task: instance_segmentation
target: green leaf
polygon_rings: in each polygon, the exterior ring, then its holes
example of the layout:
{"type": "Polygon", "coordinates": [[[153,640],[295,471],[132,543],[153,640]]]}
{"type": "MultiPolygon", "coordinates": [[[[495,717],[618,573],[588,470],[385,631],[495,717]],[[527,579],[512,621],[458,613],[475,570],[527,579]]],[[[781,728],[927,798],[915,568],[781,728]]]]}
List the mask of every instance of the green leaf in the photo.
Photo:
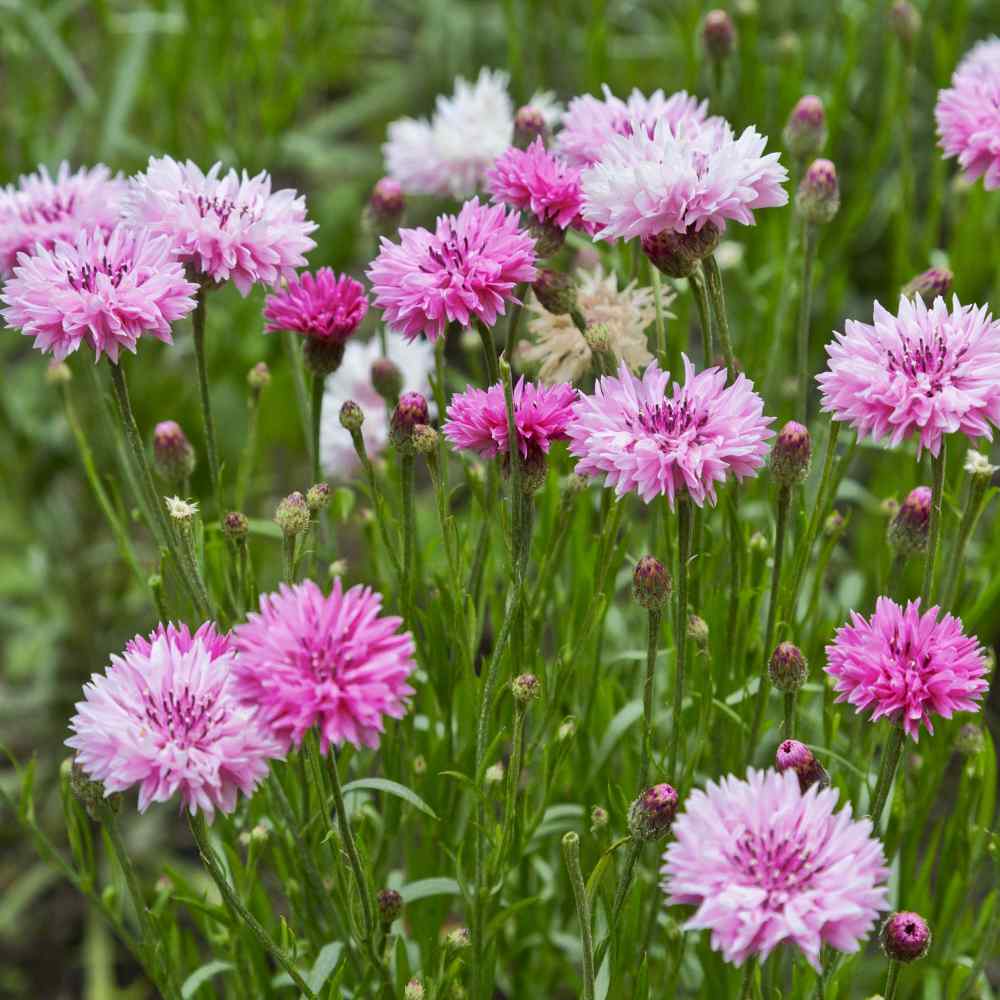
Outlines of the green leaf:
{"type": "Polygon", "coordinates": [[[333,492],[330,498],[329,509],[332,517],[338,522],[342,522],[346,521],[355,505],[355,494],[353,490],[345,487],[338,487],[333,492]]]}
{"type": "Polygon", "coordinates": [[[191,1000],[202,985],[218,974],[235,968],[233,963],[220,960],[214,960],[203,965],[194,971],[184,982],[181,987],[182,1000],[191,1000]]]}
{"type": "Polygon", "coordinates": [[[409,883],[401,887],[399,891],[404,903],[409,904],[427,898],[438,896],[453,896],[460,895],[461,891],[458,882],[451,878],[445,877],[433,877],[409,883]]]}
{"type": "Polygon", "coordinates": [[[438,817],[427,803],[419,796],[406,786],[390,780],[381,778],[365,778],[350,782],[343,786],[344,795],[357,791],[378,791],[393,795],[406,801],[417,809],[433,819],[438,820],[438,817]]]}
{"type": "Polygon", "coordinates": [[[596,773],[602,770],[618,742],[627,730],[642,716],[643,708],[641,700],[636,699],[626,704],[615,716],[609,724],[596,753],[591,772],[596,773]]]}

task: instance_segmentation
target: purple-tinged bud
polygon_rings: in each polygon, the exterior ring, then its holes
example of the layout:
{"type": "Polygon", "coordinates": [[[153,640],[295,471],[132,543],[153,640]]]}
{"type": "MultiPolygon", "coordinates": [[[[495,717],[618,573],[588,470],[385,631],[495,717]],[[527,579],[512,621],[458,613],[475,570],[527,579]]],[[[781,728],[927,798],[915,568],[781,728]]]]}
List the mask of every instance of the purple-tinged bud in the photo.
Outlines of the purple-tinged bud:
{"type": "Polygon", "coordinates": [[[889,916],[883,925],[880,936],[882,947],[888,958],[897,962],[906,963],[921,959],[926,955],[931,943],[931,932],[924,918],[912,911],[900,911],[889,916]]]}
{"type": "Polygon", "coordinates": [[[975,723],[966,723],[960,729],[957,735],[955,746],[959,753],[968,757],[977,757],[986,745],[982,728],[975,723]]]}
{"type": "Polygon", "coordinates": [[[379,232],[386,232],[396,229],[401,221],[406,206],[404,193],[399,182],[392,178],[382,177],[374,186],[368,205],[368,215],[372,228],[379,232]]]}
{"type": "Polygon", "coordinates": [[[545,141],[548,131],[547,123],[541,110],[532,106],[522,106],[517,110],[514,120],[514,132],[513,145],[520,149],[526,149],[536,138],[540,137],[545,141]]]}
{"type": "Polygon", "coordinates": [[[257,395],[270,384],[271,378],[270,372],[267,364],[263,362],[259,362],[250,369],[247,375],[247,384],[253,394],[257,395]]]}
{"type": "Polygon", "coordinates": [[[347,400],[342,404],[339,415],[339,419],[342,426],[353,434],[359,431],[363,425],[364,421],[364,415],[359,405],[354,400],[347,400]]]}
{"type": "Polygon", "coordinates": [[[386,357],[379,357],[371,364],[370,375],[372,384],[378,394],[390,406],[395,406],[403,387],[403,375],[397,364],[386,357]]]}
{"type": "Polygon", "coordinates": [[[678,804],[678,795],[672,786],[666,783],[660,783],[647,789],[631,804],[628,815],[628,827],[631,835],[636,841],[647,842],[661,839],[667,835],[677,812],[678,804]]]}
{"type": "Polygon", "coordinates": [[[796,692],[806,680],[808,669],[806,661],[800,649],[791,642],[782,642],[774,650],[768,663],[768,672],[772,683],[775,688],[786,693],[796,692]]]}
{"type": "Polygon", "coordinates": [[[803,481],[808,475],[811,456],[811,438],[808,429],[803,425],[795,421],[789,421],[783,426],[774,443],[771,454],[771,468],[774,479],[780,486],[790,487],[803,481]]]}
{"type": "Polygon", "coordinates": [[[337,371],[342,363],[346,345],[331,338],[306,336],[303,351],[303,359],[306,367],[314,375],[323,378],[337,371]]]}
{"type": "Polygon", "coordinates": [[[591,814],[591,833],[597,833],[607,827],[609,820],[609,816],[607,810],[603,807],[599,805],[595,805],[592,809],[591,814]]]}
{"type": "Polygon", "coordinates": [[[249,531],[249,521],[244,513],[236,511],[231,511],[226,514],[222,521],[222,528],[224,535],[234,541],[239,541],[245,539],[249,531]]]}
{"type": "Polygon", "coordinates": [[[707,649],[710,636],[709,627],[706,621],[698,615],[692,614],[688,618],[686,631],[687,637],[697,645],[700,649],[707,649]]]}
{"type": "Polygon", "coordinates": [[[550,222],[536,220],[529,228],[530,234],[534,240],[536,256],[541,259],[552,257],[561,249],[565,242],[565,230],[550,222]]]}
{"type": "Polygon", "coordinates": [[[156,424],[153,437],[153,464],[157,472],[165,482],[175,486],[180,486],[188,480],[195,469],[196,459],[194,450],[181,427],[176,421],[168,420],[156,424]]]}
{"type": "Polygon", "coordinates": [[[404,991],[404,1000],[425,1000],[425,991],[423,985],[420,980],[416,978],[412,978],[406,984],[404,991]]]}
{"type": "Polygon", "coordinates": [[[403,451],[412,453],[414,431],[417,426],[429,424],[429,412],[427,400],[423,395],[417,392],[409,392],[402,395],[392,413],[390,421],[390,439],[394,446],[403,451]]]}
{"type": "Polygon", "coordinates": [[[467,949],[471,944],[471,935],[469,929],[463,926],[450,930],[445,936],[444,943],[446,948],[453,951],[459,951],[467,949]]]}
{"type": "Polygon", "coordinates": [[[796,194],[796,208],[801,218],[810,223],[820,225],[828,223],[836,216],[840,203],[838,178],[836,168],[832,161],[825,159],[816,159],[808,167],[796,194]]]}
{"type": "Polygon", "coordinates": [[[824,106],[822,100],[814,95],[804,95],[794,106],[783,131],[783,138],[786,146],[793,157],[798,160],[803,161],[813,158],[821,151],[827,141],[827,132],[824,106]]]}
{"type": "Polygon", "coordinates": [[[846,520],[842,514],[837,510],[833,510],[826,518],[823,529],[825,534],[829,537],[833,536],[842,531],[846,524],[846,520]]]}
{"type": "Polygon", "coordinates": [[[921,15],[914,5],[904,0],[897,0],[889,10],[889,22],[890,28],[899,40],[904,50],[908,55],[911,51],[922,26],[921,15]]]}
{"type": "Polygon", "coordinates": [[[570,275],[550,269],[541,269],[532,287],[536,298],[546,311],[554,315],[569,315],[577,308],[577,294],[574,280],[570,275]]]}
{"type": "Polygon", "coordinates": [[[879,506],[881,513],[890,518],[894,517],[898,513],[900,506],[898,500],[894,497],[887,497],[881,501],[879,506]]]}
{"type": "Polygon", "coordinates": [[[633,597],[643,607],[651,611],[661,610],[668,602],[672,591],[672,580],[669,573],[662,563],[650,554],[641,558],[636,564],[633,575],[633,597]]]}
{"type": "Polygon", "coordinates": [[[541,695],[541,683],[536,675],[526,673],[517,676],[511,683],[511,687],[514,699],[520,706],[525,706],[538,699],[541,695]]]}
{"type": "Polygon", "coordinates": [[[918,486],[910,492],[889,524],[888,539],[890,545],[900,556],[908,556],[927,549],[932,496],[931,488],[924,486],[918,486]]]}
{"type": "Polygon", "coordinates": [[[293,537],[308,530],[311,522],[311,514],[306,500],[302,493],[295,491],[280,501],[277,507],[274,519],[286,537],[293,537]]]}
{"type": "Polygon", "coordinates": [[[306,497],[307,504],[311,512],[315,514],[324,509],[328,504],[330,499],[331,493],[329,485],[324,482],[320,482],[313,485],[307,490],[306,497]]]}
{"type": "Polygon", "coordinates": [[[779,773],[792,768],[795,771],[799,781],[800,789],[803,793],[814,784],[818,784],[821,789],[830,785],[830,778],[826,771],[806,745],[793,739],[788,739],[781,742],[776,750],[775,764],[779,773]]]}
{"type": "Polygon", "coordinates": [[[946,296],[952,288],[954,275],[948,268],[932,267],[911,279],[902,289],[902,294],[908,298],[921,297],[927,306],[931,306],[936,298],[946,296]]]}
{"type": "Polygon", "coordinates": [[[680,234],[670,231],[664,231],[654,236],[642,237],[641,244],[643,251],[654,266],[663,273],[671,277],[678,278],[691,276],[700,261],[714,252],[721,239],[721,232],[713,223],[707,223],[699,230],[690,229],[685,233],[680,234]]]}
{"type": "Polygon", "coordinates": [[[394,922],[402,912],[403,900],[399,892],[391,889],[381,889],[376,896],[376,900],[382,925],[385,929],[394,922]]]}
{"type": "Polygon", "coordinates": [[[725,10],[715,9],[708,12],[704,20],[702,30],[702,42],[706,55],[713,61],[720,62],[724,60],[732,53],[735,42],[735,28],[731,17],[725,10]]]}

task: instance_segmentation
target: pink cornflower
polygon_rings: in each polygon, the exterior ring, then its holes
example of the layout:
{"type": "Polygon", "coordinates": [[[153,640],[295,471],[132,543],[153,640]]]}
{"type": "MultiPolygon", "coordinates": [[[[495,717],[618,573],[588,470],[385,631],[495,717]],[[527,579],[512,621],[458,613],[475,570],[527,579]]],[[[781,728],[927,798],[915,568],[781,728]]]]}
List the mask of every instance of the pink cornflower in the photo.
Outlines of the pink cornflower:
{"type": "Polygon", "coordinates": [[[191,161],[180,163],[167,156],[158,159],[151,157],[145,172],[135,176],[125,209],[125,217],[134,224],[148,227],[169,237],[180,259],[195,272],[218,284],[231,279],[241,294],[245,297],[256,282],[275,288],[282,278],[293,281],[297,269],[306,264],[305,254],[316,245],[309,235],[317,226],[307,218],[305,199],[289,188],[272,192],[270,176],[264,170],[252,178],[244,171],[241,176],[231,169],[221,177],[221,164],[217,163],[206,174],[191,161]]]}
{"type": "Polygon", "coordinates": [[[495,203],[503,203],[524,212],[530,212],[538,222],[552,224],[563,230],[569,227],[588,230],[588,226],[581,217],[582,197],[579,168],[569,166],[547,151],[540,136],[525,151],[511,146],[499,157],[486,175],[487,185],[495,203]]]}
{"type": "Polygon", "coordinates": [[[604,85],[603,100],[588,94],[579,96],[570,101],[563,119],[563,126],[556,137],[555,146],[557,154],[572,166],[585,167],[598,161],[603,147],[614,137],[629,135],[636,131],[651,132],[658,121],[664,121],[672,127],[691,123],[700,124],[707,120],[708,101],[701,101],[683,91],[667,96],[659,89],[648,97],[635,88],[626,102],[617,97],[604,85]]]}
{"type": "Polygon", "coordinates": [[[118,225],[108,236],[99,230],[79,233],[74,246],[60,241],[51,250],[40,247],[34,255],[22,254],[13,276],[6,281],[0,300],[7,306],[1,312],[10,327],[21,329],[24,335],[34,337],[34,346],[59,361],[76,350],[86,342],[100,359],[102,352],[116,363],[121,349],[135,352],[139,337],[147,333],[166,343],[172,343],[171,324],[194,309],[197,286],[186,280],[182,266],[173,255],[168,238],[118,225]]]}
{"type": "Polygon", "coordinates": [[[291,279],[285,287],[267,297],[264,310],[267,332],[287,330],[300,333],[308,337],[343,343],[355,331],[367,312],[368,302],[363,286],[346,274],[338,276],[331,268],[323,267],[314,274],[306,272],[291,279]]]}
{"type": "MultiPolygon", "coordinates": [[[[444,436],[457,448],[474,451],[482,457],[489,458],[509,453],[507,417],[503,385],[499,382],[486,390],[471,388],[453,396],[447,411],[448,418],[443,427],[444,436]]],[[[526,459],[530,451],[548,454],[552,441],[565,437],[577,391],[568,384],[541,386],[526,382],[522,376],[513,390],[515,424],[520,454],[526,459]]]]}
{"type": "Polygon", "coordinates": [[[850,804],[835,814],[838,790],[814,785],[803,794],[795,771],[760,771],[750,768],[744,781],[731,774],[689,794],[684,812],[673,822],[674,840],[664,854],[662,886],[670,904],[695,905],[698,909],[685,925],[688,930],[710,929],[711,946],[736,966],[758,954],[763,961],[778,944],[787,941],[797,946],[819,972],[822,944],[843,952],[855,952],[881,912],[888,909],[885,882],[888,875],[881,843],[873,837],[870,819],[853,820],[850,804]]]}
{"type": "Polygon", "coordinates": [[[147,637],[135,636],[121,656],[113,656],[105,674],[93,674],[70,725],[74,735],[65,743],[76,751],[76,761],[90,779],[100,781],[109,795],[138,785],[138,810],[143,813],[151,802],[164,802],[179,793],[183,808],[194,814],[202,811],[211,820],[216,809],[228,814],[235,808],[238,791],[249,797],[267,774],[269,760],[280,755],[280,747],[258,720],[256,709],[239,703],[234,696],[234,656],[226,636],[217,631],[214,623],[206,622],[192,635],[186,625],[161,625],[147,637]]]}
{"type": "Polygon", "coordinates": [[[859,713],[870,708],[872,721],[886,716],[900,725],[917,742],[921,725],[933,734],[932,713],[949,720],[956,711],[977,711],[980,698],[987,689],[986,663],[977,639],[964,634],[961,621],[946,613],[939,621],[936,605],[921,615],[919,600],[907,602],[905,610],[886,596],[878,598],[874,615],[868,620],[852,611],[850,624],[838,629],[834,642],[826,647],[828,662],[824,670],[836,680],[837,702],[849,702],[859,713]]]}
{"type": "Polygon", "coordinates": [[[367,271],[375,296],[375,305],[382,310],[388,326],[411,339],[422,333],[433,341],[443,334],[449,321],[468,327],[475,319],[491,327],[505,311],[506,302],[516,301],[513,290],[518,283],[533,281],[536,277],[534,240],[518,226],[518,216],[499,205],[486,207],[475,198],[465,203],[457,216],[443,215],[437,219],[435,233],[422,228],[399,230],[400,244],[382,237],[380,252],[367,271]]]}
{"type": "Polygon", "coordinates": [[[356,586],[344,592],[339,577],[326,597],[311,579],[293,586],[281,584],[277,592],[260,596],[260,610],[234,629],[233,642],[239,654],[236,667],[237,695],[247,703],[261,706],[263,717],[284,747],[300,744],[306,731],[317,725],[324,754],[331,744],[376,747],[384,727],[383,717],[400,718],[406,713],[406,698],[414,692],[406,680],[415,668],[413,639],[409,632],[397,633],[401,618],[379,615],[382,598],[368,587],[356,586]]]}
{"type": "Polygon", "coordinates": [[[847,320],[844,333],[835,333],[835,340],[827,345],[828,370],[816,377],[822,389],[822,408],[838,420],[850,423],[861,437],[886,438],[895,446],[911,434],[918,436],[918,451],[928,448],[936,457],[944,434],[960,431],[970,438],[992,437],[990,424],[1000,424],[1000,323],[994,321],[986,306],[962,306],[955,296],[951,313],[940,296],[929,309],[921,298],[902,297],[895,317],[875,301],[873,325],[847,320]]]}
{"type": "Polygon", "coordinates": [[[101,164],[89,169],[83,167],[71,174],[69,164],[63,161],[53,179],[44,165],[36,173],[20,177],[17,186],[9,185],[0,190],[0,278],[12,273],[20,252],[32,252],[37,243],[51,250],[57,242],[75,243],[80,232],[111,231],[117,222],[127,184],[119,175],[113,176],[108,168],[101,164]]]}
{"type": "Polygon", "coordinates": [[[767,450],[766,440],[774,434],[769,428],[774,418],[763,416],[763,399],[753,391],[753,384],[741,374],[727,387],[725,370],[713,367],[696,374],[690,361],[684,356],[685,385],[674,384],[670,396],[666,395],[671,376],[652,361],[639,379],[622,363],[617,377],[606,376],[598,379],[593,396],[580,396],[566,430],[570,453],[580,459],[575,470],[582,475],[605,475],[605,486],[614,487],[618,496],[634,490],[647,503],[656,495],[666,495],[672,507],[678,494],[687,493],[698,506],[716,502],[715,485],[731,473],[739,479],[754,475],[763,466],[767,450]]]}
{"type": "Polygon", "coordinates": [[[1000,39],[993,38],[976,44],[964,58],[952,76],[952,86],[939,92],[935,113],[938,129],[939,143],[947,158],[956,157],[966,176],[971,182],[982,176],[986,190],[1000,188],[1000,39]]]}
{"type": "Polygon", "coordinates": [[[674,127],[666,120],[659,120],[651,131],[640,129],[627,136],[615,136],[602,148],[599,160],[583,172],[581,180],[584,195],[583,218],[598,226],[598,238],[652,237],[665,233],[699,232],[707,223],[724,232],[727,221],[754,225],[754,210],[787,204],[788,194],[782,186],[788,173],[778,161],[779,153],[763,153],[768,139],[750,126],[737,138],[727,123],[717,118],[703,123],[687,120],[674,127]]]}

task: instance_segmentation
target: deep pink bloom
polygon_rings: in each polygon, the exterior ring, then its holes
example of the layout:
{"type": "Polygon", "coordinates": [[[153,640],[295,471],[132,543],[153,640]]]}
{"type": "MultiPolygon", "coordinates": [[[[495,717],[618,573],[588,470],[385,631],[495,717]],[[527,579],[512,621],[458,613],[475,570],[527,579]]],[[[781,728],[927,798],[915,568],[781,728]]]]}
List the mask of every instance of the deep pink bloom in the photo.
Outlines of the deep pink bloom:
{"type": "Polygon", "coordinates": [[[836,419],[850,423],[861,437],[888,438],[894,446],[911,434],[918,435],[918,451],[925,447],[937,456],[944,434],[960,431],[970,438],[992,437],[990,424],[1000,424],[1000,323],[994,321],[986,306],[962,306],[955,297],[950,314],[943,299],[937,298],[929,309],[920,297],[912,299],[902,296],[897,317],[874,303],[874,325],[848,320],[844,328],[827,347],[828,370],[816,377],[822,389],[822,407],[836,419]]]}
{"type": "Polygon", "coordinates": [[[375,305],[382,310],[388,326],[412,339],[422,332],[434,341],[443,334],[449,321],[468,327],[475,319],[492,327],[508,302],[515,301],[514,288],[519,283],[532,281],[536,278],[534,240],[519,227],[517,213],[509,213],[502,205],[486,206],[473,199],[465,203],[457,216],[445,215],[438,217],[434,234],[423,228],[399,230],[399,245],[383,237],[380,252],[367,271],[375,296],[375,305]]]}
{"type": "Polygon", "coordinates": [[[584,229],[589,228],[580,215],[582,200],[579,168],[569,166],[546,150],[544,143],[539,136],[526,150],[511,147],[497,159],[486,175],[487,185],[494,202],[506,204],[523,212],[529,212],[540,222],[549,223],[563,229],[570,227],[584,229]]]}
{"type": "Polygon", "coordinates": [[[384,727],[383,717],[401,718],[406,712],[406,698],[414,692],[406,680],[415,668],[413,639],[409,632],[397,633],[401,618],[380,615],[382,597],[367,587],[356,586],[344,592],[338,577],[327,597],[311,579],[293,586],[282,584],[277,592],[260,596],[260,613],[249,613],[247,622],[236,626],[232,637],[239,654],[236,667],[237,693],[247,703],[260,706],[265,720],[283,746],[299,745],[306,731],[317,725],[324,754],[330,744],[376,747],[384,727]]]}
{"type": "Polygon", "coordinates": [[[17,186],[9,185],[0,190],[0,278],[12,272],[20,252],[32,252],[37,243],[51,250],[57,242],[75,243],[80,232],[111,231],[118,220],[127,183],[118,175],[112,176],[108,168],[100,164],[90,169],[82,168],[71,174],[69,164],[65,161],[60,164],[54,180],[43,165],[36,173],[20,177],[17,186]]]}
{"type": "Polygon", "coordinates": [[[964,58],[952,76],[952,86],[939,92],[935,113],[940,143],[947,159],[955,156],[970,182],[982,176],[986,190],[1000,188],[1000,39],[993,38],[976,44],[964,58]]]}
{"type": "Polygon", "coordinates": [[[135,352],[138,339],[146,333],[171,344],[171,323],[193,311],[197,286],[187,280],[167,238],[120,225],[108,235],[99,230],[79,233],[75,245],[59,242],[51,250],[39,248],[34,255],[21,254],[13,276],[5,283],[0,299],[7,307],[1,311],[8,325],[34,338],[34,347],[61,360],[86,342],[99,357],[105,352],[116,363],[121,349],[135,352]]]}
{"type": "Polygon", "coordinates": [[[264,310],[267,332],[286,330],[294,331],[312,338],[343,343],[357,328],[368,310],[368,300],[363,286],[346,274],[338,276],[331,268],[323,267],[314,274],[306,272],[291,279],[285,287],[267,297],[264,310]]]}
{"type": "MultiPolygon", "coordinates": [[[[453,396],[447,411],[448,418],[443,427],[444,436],[457,448],[473,451],[486,459],[509,452],[507,416],[503,385],[498,383],[486,390],[471,388],[453,396]]],[[[514,412],[519,451],[526,458],[530,449],[547,455],[552,441],[564,438],[578,392],[567,383],[541,387],[525,381],[522,376],[513,389],[514,412]]]]}
{"type": "Polygon", "coordinates": [[[754,475],[764,463],[772,418],[763,415],[763,399],[753,391],[753,383],[740,374],[731,386],[726,386],[726,371],[713,367],[696,374],[690,361],[684,356],[685,385],[675,383],[669,396],[670,373],[661,371],[654,360],[639,379],[623,362],[617,377],[606,376],[598,379],[593,396],[581,396],[574,407],[574,415],[567,428],[571,453],[580,459],[575,470],[582,475],[605,475],[605,486],[614,486],[617,496],[634,490],[647,504],[656,495],[666,495],[672,507],[677,495],[686,492],[699,507],[716,501],[715,485],[731,473],[739,479],[754,475]]]}
{"type": "Polygon", "coordinates": [[[758,954],[764,960],[778,944],[787,941],[797,946],[815,969],[819,970],[822,944],[843,952],[855,952],[881,912],[888,909],[884,882],[888,875],[881,843],[873,837],[870,819],[853,820],[849,803],[835,814],[838,791],[813,785],[803,794],[795,771],[758,771],[750,768],[745,781],[730,775],[688,794],[684,811],[673,823],[674,840],[664,854],[663,887],[670,904],[687,904],[699,907],[684,929],[710,929],[712,949],[721,951],[726,960],[737,965],[758,954]]]}
{"type": "Polygon", "coordinates": [[[244,171],[241,176],[231,169],[223,176],[218,162],[205,174],[191,161],[180,163],[167,156],[158,159],[151,157],[145,172],[134,177],[124,212],[127,220],[168,236],[182,261],[214,282],[221,283],[231,279],[242,295],[248,294],[254,282],[276,287],[282,278],[291,281],[306,262],[305,254],[316,246],[309,235],[317,226],[307,218],[305,199],[289,188],[272,192],[270,176],[264,170],[252,178],[244,171]]]}
{"type": "Polygon", "coordinates": [[[248,797],[268,772],[268,760],[280,755],[282,749],[258,720],[256,709],[238,702],[234,695],[234,652],[212,622],[206,622],[192,635],[186,625],[161,625],[148,637],[135,636],[121,656],[113,656],[105,674],[93,674],[70,725],[74,735],[65,742],[76,751],[76,761],[91,779],[102,782],[108,795],[139,785],[138,808],[143,813],[151,802],[164,802],[179,793],[183,807],[193,814],[202,811],[211,820],[216,809],[232,813],[239,790],[248,797]]]}
{"type": "Polygon", "coordinates": [[[977,711],[981,695],[987,690],[986,663],[977,639],[964,634],[961,621],[947,613],[938,621],[939,610],[936,606],[921,614],[919,600],[908,602],[905,610],[887,597],[879,597],[870,621],[852,611],[850,624],[838,629],[834,642],[826,647],[828,662],[824,670],[836,680],[837,701],[853,704],[858,712],[869,710],[873,721],[886,716],[900,725],[917,742],[921,725],[933,734],[932,713],[949,720],[956,711],[977,711]]]}

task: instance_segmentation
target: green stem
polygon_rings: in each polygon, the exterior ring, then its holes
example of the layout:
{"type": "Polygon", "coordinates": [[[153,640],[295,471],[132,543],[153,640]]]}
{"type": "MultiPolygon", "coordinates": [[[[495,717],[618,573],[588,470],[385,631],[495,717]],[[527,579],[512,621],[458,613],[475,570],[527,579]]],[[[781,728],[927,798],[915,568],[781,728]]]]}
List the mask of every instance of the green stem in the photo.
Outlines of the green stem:
{"type": "Polygon", "coordinates": [[[236,510],[243,510],[253,472],[257,449],[260,397],[259,391],[251,391],[248,404],[247,425],[247,435],[238,470],[235,503],[236,510]]]}
{"type": "MultiPolygon", "coordinates": [[[[661,617],[661,610],[650,608],[648,614],[648,628],[646,668],[643,691],[643,713],[644,725],[642,739],[642,752],[639,776],[639,795],[645,790],[648,780],[651,755],[654,716],[653,709],[654,681],[661,617]]],[[[676,727],[676,715],[674,724],[676,727]]]]}
{"type": "Polygon", "coordinates": [[[935,575],[941,532],[943,496],[946,470],[946,438],[942,437],[939,452],[932,460],[933,482],[928,534],[928,546],[922,590],[922,603],[924,610],[930,607],[934,598],[935,575]]]}
{"type": "Polygon", "coordinates": [[[582,1000],[594,1000],[595,992],[595,971],[590,909],[579,860],[579,836],[571,831],[563,837],[562,844],[564,858],[571,882],[580,930],[583,964],[583,979],[582,1000]]]}
{"type": "Polygon", "coordinates": [[[785,692],[784,699],[784,712],[783,737],[786,739],[794,736],[795,713],[796,701],[796,691],[785,692]]]}
{"type": "Polygon", "coordinates": [[[709,255],[701,262],[704,272],[723,354],[730,377],[736,376],[736,360],[732,344],[724,295],[724,291],[721,273],[714,255],[709,255]]]}
{"type": "Polygon", "coordinates": [[[181,553],[185,563],[186,570],[198,594],[198,600],[203,608],[206,609],[206,617],[211,616],[212,602],[199,567],[194,544],[193,527],[189,520],[178,525],[181,553]]]}
{"type": "Polygon", "coordinates": [[[661,276],[659,270],[650,263],[650,273],[654,299],[655,319],[656,355],[662,368],[667,366],[667,348],[664,315],[662,300],[661,276]]]}
{"type": "Polygon", "coordinates": [[[522,283],[516,291],[515,297],[520,302],[512,307],[509,320],[505,353],[511,364],[515,362],[515,352],[524,310],[523,302],[530,286],[526,283],[522,283]]]}
{"type": "Polygon", "coordinates": [[[641,841],[631,838],[629,851],[626,857],[616,888],[607,934],[596,950],[594,961],[596,970],[600,968],[610,944],[614,937],[618,922],[631,886],[634,872],[643,845],[641,841]]]}
{"type": "Polygon", "coordinates": [[[875,834],[879,834],[882,813],[887,802],[901,754],[905,733],[900,724],[893,724],[891,733],[884,748],[880,770],[872,800],[872,804],[870,812],[875,834]]]}
{"type": "Polygon", "coordinates": [[[902,966],[897,960],[889,959],[886,984],[884,991],[884,1000],[894,1000],[896,995],[899,978],[902,966]]]}
{"type": "Polygon", "coordinates": [[[282,540],[282,557],[283,575],[286,582],[290,584],[295,584],[295,563],[296,535],[287,533],[283,533],[282,540]]]}
{"type": "Polygon", "coordinates": [[[754,982],[756,966],[756,962],[752,957],[746,961],[740,994],[741,1000],[752,1000],[754,993],[754,982]]]}
{"type": "Polygon", "coordinates": [[[496,347],[491,327],[478,320],[476,324],[481,339],[485,358],[488,387],[496,384],[499,380],[499,372],[496,347]]]}
{"type": "Polygon", "coordinates": [[[698,314],[701,333],[703,360],[703,366],[707,367],[713,365],[715,353],[710,306],[707,294],[704,274],[701,269],[696,269],[688,278],[698,314]]]}
{"type": "Polygon", "coordinates": [[[960,520],[958,536],[950,559],[941,603],[943,608],[950,611],[954,610],[961,582],[966,548],[981,515],[983,509],[987,483],[983,481],[977,476],[973,476],[970,481],[967,501],[960,520]]]}
{"type": "Polygon", "coordinates": [[[325,382],[325,378],[317,373],[312,373],[312,389],[310,413],[311,417],[311,445],[310,452],[312,475],[311,483],[315,484],[321,482],[320,457],[320,433],[325,382]]]}
{"type": "MultiPolygon", "coordinates": [[[[282,331],[282,341],[292,374],[294,390],[303,433],[307,449],[312,449],[311,412],[308,390],[306,384],[300,339],[296,334],[290,331],[282,331]]],[[[312,465],[313,457],[310,452],[309,458],[312,465]]]]}
{"type": "Polygon", "coordinates": [[[676,771],[680,742],[687,644],[687,615],[689,564],[691,556],[691,499],[685,494],[677,499],[678,533],[678,563],[675,614],[675,670],[672,719],[667,774],[673,781],[676,771]]]}
{"type": "Polygon", "coordinates": [[[205,305],[206,289],[201,285],[196,296],[196,306],[192,315],[193,335],[203,423],[205,435],[205,446],[213,492],[216,502],[218,516],[222,516],[224,510],[222,501],[220,473],[214,422],[212,413],[205,353],[205,341],[206,309],[205,305]]]}
{"type": "Polygon", "coordinates": [[[817,239],[817,228],[807,220],[802,221],[802,274],[801,293],[798,323],[798,411],[803,424],[808,424],[809,372],[809,337],[812,302],[813,268],[817,239]]]}
{"type": "Polygon", "coordinates": [[[362,434],[360,430],[354,430],[351,434],[356,453],[364,470],[372,500],[375,518],[383,544],[398,575],[402,574],[402,568],[396,544],[393,540],[390,531],[383,497],[377,481],[375,469],[368,455],[362,434]]]}
{"type": "Polygon", "coordinates": [[[400,456],[400,483],[403,517],[402,531],[403,537],[403,559],[401,581],[401,606],[404,619],[409,622],[411,615],[412,595],[414,591],[414,557],[416,549],[416,527],[414,505],[414,471],[415,463],[413,454],[402,452],[400,456]]]}
{"type": "Polygon", "coordinates": [[[906,564],[906,556],[901,552],[894,552],[887,575],[883,592],[888,596],[895,599],[899,593],[901,584],[901,580],[906,564]]]}

